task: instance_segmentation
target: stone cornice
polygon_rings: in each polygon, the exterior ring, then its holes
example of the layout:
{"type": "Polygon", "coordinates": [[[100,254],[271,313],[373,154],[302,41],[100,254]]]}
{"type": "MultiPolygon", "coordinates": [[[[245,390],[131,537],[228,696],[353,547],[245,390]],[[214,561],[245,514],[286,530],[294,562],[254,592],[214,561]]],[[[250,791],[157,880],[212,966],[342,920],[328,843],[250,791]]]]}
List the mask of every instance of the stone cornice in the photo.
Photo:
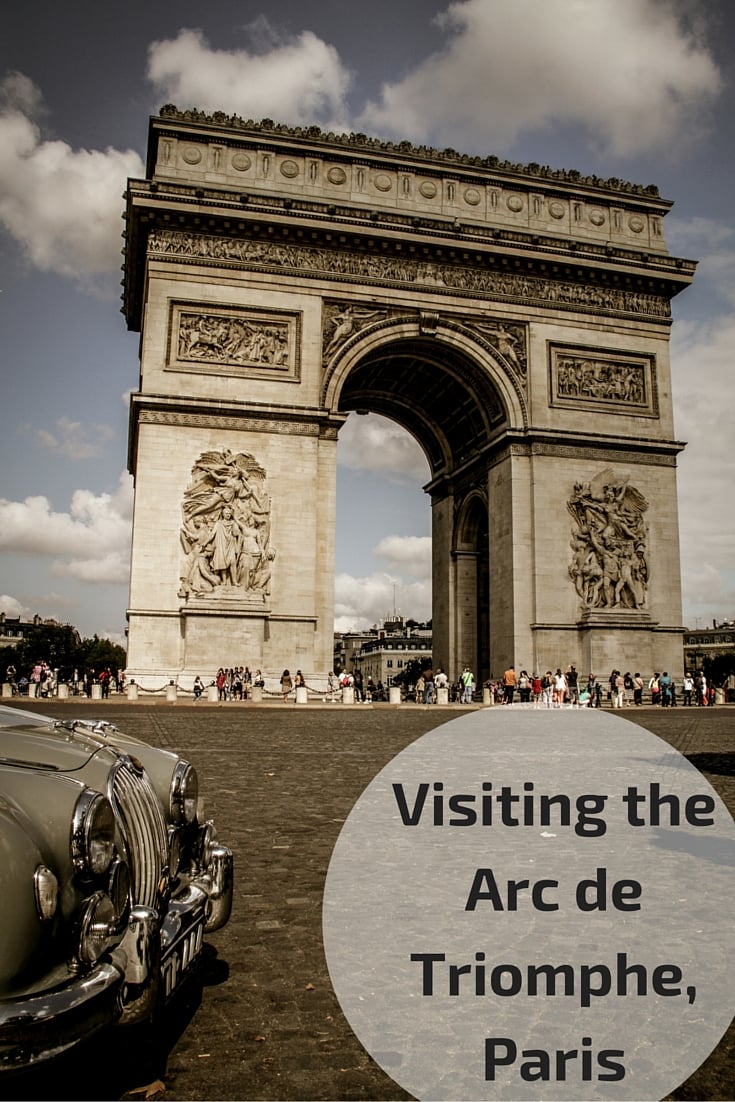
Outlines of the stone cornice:
{"type": "Polygon", "coordinates": [[[502,160],[492,155],[484,157],[461,153],[451,148],[441,150],[425,145],[417,146],[408,141],[395,142],[382,140],[362,133],[324,132],[319,126],[291,127],[266,118],[258,122],[222,112],[207,113],[196,109],[179,110],[175,105],[169,104],[160,107],[159,118],[173,123],[190,125],[199,129],[220,129],[256,135],[264,139],[285,140],[325,148],[331,151],[343,150],[355,154],[373,154],[423,162],[429,165],[451,166],[489,171],[502,177],[521,177],[549,184],[556,183],[654,200],[660,206],[669,207],[671,202],[661,199],[657,185],[642,185],[615,178],[602,178],[595,175],[586,175],[574,169],[558,169],[533,163],[525,164],[502,160]]]}

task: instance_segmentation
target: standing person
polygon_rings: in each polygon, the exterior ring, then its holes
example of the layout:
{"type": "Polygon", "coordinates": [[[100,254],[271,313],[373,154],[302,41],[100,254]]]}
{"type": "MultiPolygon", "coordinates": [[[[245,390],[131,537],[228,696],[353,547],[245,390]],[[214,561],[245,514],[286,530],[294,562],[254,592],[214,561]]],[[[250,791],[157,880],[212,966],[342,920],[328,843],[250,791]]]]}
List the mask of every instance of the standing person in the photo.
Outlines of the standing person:
{"type": "Polygon", "coordinates": [[[199,700],[203,694],[204,686],[200,675],[196,675],[193,686],[193,692],[195,701],[199,700]]]}
{"type": "Polygon", "coordinates": [[[518,680],[518,687],[520,702],[523,703],[530,703],[531,687],[531,680],[526,670],[521,670],[518,680]]]}
{"type": "Polygon", "coordinates": [[[575,666],[571,664],[565,674],[567,683],[568,697],[568,701],[570,705],[579,706],[578,673],[575,666]]]}
{"type": "Polygon", "coordinates": [[[218,670],[216,677],[216,685],[218,692],[218,699],[223,702],[226,698],[226,677],[224,668],[220,667],[218,670]]]}
{"type": "Polygon", "coordinates": [[[461,676],[462,694],[461,703],[472,703],[474,692],[474,675],[468,666],[465,667],[461,676]]]}
{"type": "Polygon", "coordinates": [[[424,684],[423,701],[426,704],[430,704],[434,703],[434,693],[435,685],[433,669],[430,667],[423,671],[424,684]]]}
{"type": "Polygon", "coordinates": [[[282,676],[281,674],[280,682],[283,702],[286,702],[289,695],[293,687],[293,683],[292,678],[288,669],[284,669],[282,676]]]}
{"type": "Polygon", "coordinates": [[[515,691],[517,684],[517,676],[513,666],[511,664],[504,673],[503,678],[504,700],[502,702],[512,706],[515,691]]]}
{"type": "Polygon", "coordinates": [[[553,701],[554,707],[563,707],[566,695],[567,687],[566,677],[558,667],[554,676],[553,685],[553,701]]]}
{"type": "Polygon", "coordinates": [[[694,688],[694,681],[690,674],[685,674],[683,680],[683,700],[684,706],[692,706],[692,696],[694,688]]]}
{"type": "Polygon", "coordinates": [[[632,676],[628,670],[624,675],[624,701],[626,706],[630,706],[633,704],[634,696],[634,681],[632,676]]]}
{"type": "Polygon", "coordinates": [[[600,683],[594,674],[590,673],[588,679],[587,690],[589,694],[589,701],[588,706],[598,708],[602,707],[602,688],[600,683]]]}
{"type": "Polygon", "coordinates": [[[651,693],[651,703],[657,706],[660,702],[660,692],[659,673],[655,672],[649,681],[648,686],[651,693]]]}
{"type": "Polygon", "coordinates": [[[364,701],[364,681],[361,669],[355,668],[353,671],[353,681],[355,697],[355,702],[359,703],[364,701]]]}
{"type": "Polygon", "coordinates": [[[548,669],[541,679],[542,687],[542,704],[547,708],[551,708],[554,696],[554,680],[551,671],[548,669]]]}
{"type": "Polygon", "coordinates": [[[335,676],[334,671],[329,671],[327,678],[328,690],[328,694],[330,702],[334,702],[335,686],[335,676]]]}
{"type": "Polygon", "coordinates": [[[661,696],[661,703],[663,707],[668,707],[671,703],[671,679],[667,671],[664,672],[659,681],[661,696]]]}
{"type": "Polygon", "coordinates": [[[442,689],[448,689],[448,678],[446,672],[440,667],[434,680],[434,681],[437,692],[442,689]]]}
{"type": "Polygon", "coordinates": [[[622,709],[624,705],[625,695],[625,682],[624,675],[619,671],[615,671],[614,690],[615,694],[614,699],[614,707],[622,709]]]}
{"type": "Polygon", "coordinates": [[[633,697],[634,705],[639,706],[642,704],[643,681],[639,672],[635,672],[633,679],[633,697]]]}
{"type": "Polygon", "coordinates": [[[534,708],[539,708],[540,706],[543,690],[543,679],[536,673],[534,673],[531,682],[531,688],[533,699],[534,708]]]}

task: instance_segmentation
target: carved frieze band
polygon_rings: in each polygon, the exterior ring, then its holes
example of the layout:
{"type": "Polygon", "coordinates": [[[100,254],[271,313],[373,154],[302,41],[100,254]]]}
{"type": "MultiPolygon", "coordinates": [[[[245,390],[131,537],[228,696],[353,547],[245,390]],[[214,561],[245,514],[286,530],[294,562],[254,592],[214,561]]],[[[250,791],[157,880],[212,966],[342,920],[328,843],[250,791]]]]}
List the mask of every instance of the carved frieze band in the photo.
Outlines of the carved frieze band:
{"type": "Polygon", "coordinates": [[[169,347],[166,366],[168,370],[234,375],[298,382],[300,377],[300,339],[301,319],[299,313],[253,308],[243,308],[186,302],[170,302],[169,347]]]}
{"type": "Polygon", "coordinates": [[[550,400],[552,406],[652,417],[659,417],[655,357],[651,355],[610,351],[593,348],[559,346],[549,344],[550,400]]]}
{"type": "Polygon", "coordinates": [[[531,303],[536,302],[553,308],[626,313],[663,319],[670,318],[670,303],[663,296],[579,283],[568,280],[551,280],[524,274],[489,271],[479,267],[280,243],[214,236],[153,227],[148,238],[148,256],[168,256],[200,262],[268,270],[290,269],[302,276],[327,276],[381,285],[409,284],[421,286],[422,291],[449,291],[531,303]]]}
{"type": "Polygon", "coordinates": [[[261,432],[271,432],[281,434],[324,438],[337,440],[338,426],[275,420],[266,418],[238,417],[214,414],[200,414],[155,410],[142,410],[138,417],[139,423],[225,430],[261,432]]]}
{"type": "Polygon", "coordinates": [[[568,459],[586,459],[601,462],[619,462],[646,466],[675,468],[677,464],[676,456],[650,453],[618,450],[582,443],[578,445],[557,445],[539,442],[531,443],[512,442],[494,452],[489,465],[494,467],[511,456],[544,456],[568,459]]]}

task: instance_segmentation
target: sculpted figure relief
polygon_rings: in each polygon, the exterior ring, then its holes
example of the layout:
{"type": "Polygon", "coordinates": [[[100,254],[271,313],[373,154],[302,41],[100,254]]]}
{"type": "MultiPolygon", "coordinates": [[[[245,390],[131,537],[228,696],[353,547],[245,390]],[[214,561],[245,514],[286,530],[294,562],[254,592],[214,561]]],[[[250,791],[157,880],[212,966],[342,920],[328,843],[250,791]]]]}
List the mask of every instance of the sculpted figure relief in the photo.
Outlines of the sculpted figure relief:
{"type": "Polygon", "coordinates": [[[181,545],[185,556],[185,564],[181,577],[179,596],[187,599],[192,596],[240,596],[248,592],[262,595],[264,602],[270,593],[271,567],[276,554],[270,545],[270,500],[265,488],[265,472],[250,455],[225,450],[204,452],[193,466],[191,479],[182,503],[183,522],[180,532],[181,545]]]}
{"type": "Polygon", "coordinates": [[[629,475],[619,475],[608,469],[597,474],[590,482],[575,484],[573,494],[567,504],[574,521],[570,543],[572,553],[569,574],[584,607],[590,609],[642,609],[645,605],[649,573],[647,559],[647,529],[643,520],[648,504],[642,494],[629,483],[629,475]]]}

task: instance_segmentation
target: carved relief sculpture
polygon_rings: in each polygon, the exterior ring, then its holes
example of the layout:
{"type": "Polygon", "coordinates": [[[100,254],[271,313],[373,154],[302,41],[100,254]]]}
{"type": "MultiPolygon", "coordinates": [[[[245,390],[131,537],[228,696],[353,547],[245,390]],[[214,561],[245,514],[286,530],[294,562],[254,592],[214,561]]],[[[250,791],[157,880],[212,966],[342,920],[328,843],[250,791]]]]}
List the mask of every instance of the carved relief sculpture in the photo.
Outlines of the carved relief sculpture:
{"type": "Polygon", "coordinates": [[[265,488],[265,472],[250,455],[223,450],[204,452],[194,465],[189,486],[185,492],[182,507],[183,520],[180,536],[185,562],[178,596],[188,600],[192,597],[237,598],[254,595],[265,602],[270,593],[271,569],[275,554],[270,544],[270,500],[265,488]]]}
{"type": "Polygon", "coordinates": [[[326,362],[344,343],[361,330],[369,323],[379,318],[384,318],[388,312],[384,309],[372,310],[358,308],[352,304],[346,303],[326,303],[324,313],[323,346],[323,361],[326,362]]]}
{"type": "Polygon", "coordinates": [[[574,521],[570,543],[573,554],[569,569],[569,575],[585,609],[641,609],[645,607],[649,573],[647,558],[647,530],[643,517],[649,505],[642,494],[629,483],[629,475],[616,474],[610,469],[605,469],[588,482],[575,484],[573,493],[567,504],[574,521]]]}
{"type": "Polygon", "coordinates": [[[300,319],[296,314],[283,311],[258,309],[254,307],[209,309],[173,302],[171,306],[171,338],[167,365],[169,369],[241,375],[265,378],[298,379],[299,367],[300,319]]]}

